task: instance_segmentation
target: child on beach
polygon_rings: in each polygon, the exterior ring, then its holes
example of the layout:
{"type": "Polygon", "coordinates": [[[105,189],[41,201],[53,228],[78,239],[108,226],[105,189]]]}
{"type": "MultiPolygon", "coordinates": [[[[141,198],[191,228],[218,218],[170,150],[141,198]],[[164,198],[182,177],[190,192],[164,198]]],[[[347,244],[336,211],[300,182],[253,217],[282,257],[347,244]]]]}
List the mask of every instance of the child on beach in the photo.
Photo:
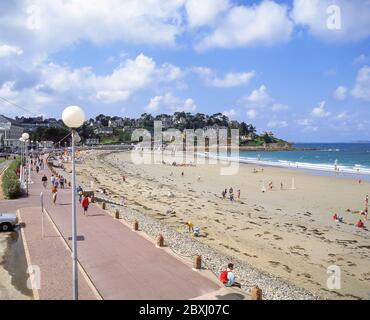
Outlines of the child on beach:
{"type": "Polygon", "coordinates": [[[241,288],[241,284],[235,281],[235,275],[233,271],[234,269],[234,265],[231,263],[229,263],[227,268],[220,273],[220,281],[227,287],[236,287],[241,288]]]}
{"type": "Polygon", "coordinates": [[[189,220],[186,224],[188,227],[188,232],[194,232],[194,226],[192,222],[192,221],[189,220]]]}
{"type": "Polygon", "coordinates": [[[359,228],[364,228],[365,226],[361,219],[356,223],[356,227],[359,228]]]}

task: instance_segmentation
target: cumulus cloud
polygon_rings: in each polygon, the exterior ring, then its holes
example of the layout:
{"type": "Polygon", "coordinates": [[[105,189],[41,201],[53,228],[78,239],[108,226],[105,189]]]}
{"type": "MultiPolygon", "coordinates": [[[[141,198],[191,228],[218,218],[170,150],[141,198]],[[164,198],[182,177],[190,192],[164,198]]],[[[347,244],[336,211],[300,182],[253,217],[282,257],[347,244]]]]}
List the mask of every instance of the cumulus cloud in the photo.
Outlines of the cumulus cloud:
{"type": "Polygon", "coordinates": [[[239,112],[238,111],[234,109],[229,109],[231,110],[225,110],[223,113],[223,115],[227,116],[227,117],[232,119],[233,118],[239,114],[239,112]]]}
{"type": "Polygon", "coordinates": [[[339,86],[335,91],[334,94],[334,98],[338,100],[344,100],[347,96],[348,89],[347,88],[343,86],[339,86]]]}
{"type": "MultiPolygon", "coordinates": [[[[54,63],[40,63],[35,67],[38,71],[34,75],[31,71],[32,78],[25,84],[17,79],[4,81],[0,88],[0,96],[10,99],[33,110],[39,110],[43,108],[52,108],[56,105],[65,104],[65,101],[73,101],[85,104],[96,104],[100,103],[111,104],[127,101],[131,96],[140,91],[153,89],[171,82],[182,76],[181,68],[167,64],[157,65],[153,58],[140,54],[135,58],[125,60],[110,73],[103,75],[97,75],[92,68],[88,67],[82,68],[72,68],[67,65],[61,65],[54,63]]],[[[196,107],[194,102],[183,100],[178,103],[177,108],[191,109],[196,107]]]]}
{"type": "Polygon", "coordinates": [[[312,116],[314,117],[323,118],[328,117],[332,114],[331,113],[326,111],[325,109],[326,101],[321,101],[318,106],[314,108],[313,109],[311,113],[312,116]]]}
{"type": "Polygon", "coordinates": [[[351,92],[352,96],[356,98],[361,99],[366,101],[370,101],[370,67],[368,66],[363,66],[358,72],[355,85],[351,92]]]}
{"type": "Polygon", "coordinates": [[[222,77],[217,76],[216,72],[215,72],[209,68],[205,67],[198,67],[193,69],[195,73],[199,75],[201,78],[207,85],[222,88],[227,88],[240,86],[247,85],[250,81],[255,75],[255,71],[243,72],[230,72],[226,74],[222,77]]]}
{"type": "Polygon", "coordinates": [[[62,0],[46,1],[17,0],[10,2],[0,9],[0,39],[24,44],[26,49],[39,53],[50,53],[83,40],[98,44],[103,44],[116,41],[142,44],[173,45],[176,41],[176,37],[183,32],[183,18],[181,13],[183,9],[184,0],[127,0],[83,1],[66,1],[62,0]]]}
{"type": "Polygon", "coordinates": [[[0,58],[7,57],[13,55],[21,55],[23,54],[23,50],[18,47],[14,46],[9,46],[11,45],[2,44],[4,45],[0,45],[0,58]]]}
{"type": "Polygon", "coordinates": [[[229,8],[231,4],[230,4],[229,0],[187,0],[185,6],[190,27],[192,28],[196,27],[207,26],[213,25],[218,17],[229,8]]]}
{"type": "Polygon", "coordinates": [[[156,113],[160,111],[165,111],[178,112],[176,111],[192,112],[196,110],[197,106],[192,98],[182,99],[174,95],[170,92],[169,92],[162,96],[156,96],[150,99],[149,104],[145,107],[145,111],[151,113],[156,113]]]}
{"type": "Polygon", "coordinates": [[[365,39],[370,35],[370,19],[368,18],[370,13],[370,2],[367,0],[359,0],[355,1],[341,0],[331,1],[333,0],[294,0],[293,7],[291,15],[297,25],[301,25],[308,28],[309,32],[313,35],[329,42],[350,42],[365,39]]]}
{"type": "Polygon", "coordinates": [[[267,91],[267,87],[265,85],[261,85],[258,89],[252,91],[250,95],[246,97],[246,100],[251,103],[261,106],[265,105],[271,102],[272,100],[269,95],[267,91]]]}
{"type": "Polygon", "coordinates": [[[197,47],[199,50],[203,50],[214,47],[230,48],[260,45],[272,45],[278,43],[285,42],[290,39],[293,28],[293,23],[288,16],[288,7],[282,4],[278,4],[273,1],[265,0],[259,4],[255,4],[251,6],[234,6],[229,10],[222,20],[220,20],[212,32],[201,40],[197,47]]]}

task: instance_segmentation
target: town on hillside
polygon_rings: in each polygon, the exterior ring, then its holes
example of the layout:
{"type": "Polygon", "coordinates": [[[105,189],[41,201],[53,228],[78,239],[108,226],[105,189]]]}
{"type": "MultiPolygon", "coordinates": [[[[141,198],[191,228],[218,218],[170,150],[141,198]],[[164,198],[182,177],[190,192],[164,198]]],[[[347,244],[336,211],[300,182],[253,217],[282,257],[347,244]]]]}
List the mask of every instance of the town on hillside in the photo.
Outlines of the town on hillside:
{"type": "MultiPolygon", "coordinates": [[[[132,143],[131,137],[132,133],[135,129],[145,129],[152,133],[154,129],[154,121],[161,121],[163,130],[165,131],[171,128],[180,130],[182,132],[186,129],[201,129],[205,131],[209,129],[219,130],[224,129],[230,130],[235,129],[239,129],[240,146],[248,148],[272,148],[289,149],[291,146],[286,141],[276,138],[272,132],[264,132],[258,135],[256,127],[251,124],[230,119],[222,113],[208,115],[201,113],[192,114],[187,112],[175,112],[173,115],[161,114],[155,116],[145,113],[138,118],[134,118],[114,116],[109,116],[101,114],[86,121],[78,131],[82,144],[87,145],[111,145],[132,143]]],[[[50,118],[44,118],[43,116],[29,117],[16,117],[15,120],[0,114],[0,151],[7,152],[17,151],[20,145],[19,136],[24,132],[29,132],[31,144],[29,147],[34,149],[39,148],[64,147],[69,145],[70,141],[67,139],[57,145],[69,132],[60,119],[50,118]]]]}

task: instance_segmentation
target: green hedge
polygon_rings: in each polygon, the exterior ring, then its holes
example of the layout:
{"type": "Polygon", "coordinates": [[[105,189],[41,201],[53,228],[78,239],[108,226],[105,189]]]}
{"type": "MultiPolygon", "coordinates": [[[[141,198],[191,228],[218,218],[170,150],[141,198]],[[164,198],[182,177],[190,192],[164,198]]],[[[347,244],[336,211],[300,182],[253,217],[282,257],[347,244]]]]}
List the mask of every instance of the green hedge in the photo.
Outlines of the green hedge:
{"type": "Polygon", "coordinates": [[[21,190],[20,185],[19,178],[16,172],[17,169],[20,165],[20,160],[16,158],[9,166],[5,171],[3,174],[2,179],[2,187],[4,195],[7,199],[14,199],[18,198],[21,194],[21,190]]]}

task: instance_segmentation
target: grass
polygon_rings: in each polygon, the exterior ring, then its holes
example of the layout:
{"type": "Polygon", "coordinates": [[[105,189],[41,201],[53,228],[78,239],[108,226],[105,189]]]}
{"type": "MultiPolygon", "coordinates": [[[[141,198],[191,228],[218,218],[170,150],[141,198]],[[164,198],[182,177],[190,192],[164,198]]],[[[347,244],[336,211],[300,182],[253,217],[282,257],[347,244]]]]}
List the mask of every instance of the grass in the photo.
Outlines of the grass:
{"type": "Polygon", "coordinates": [[[18,176],[16,172],[17,169],[20,165],[20,159],[18,158],[14,160],[13,160],[11,164],[9,166],[4,172],[2,176],[2,182],[1,180],[3,195],[4,193],[5,198],[10,199],[14,199],[18,198],[21,194],[20,184],[18,176]]]}

